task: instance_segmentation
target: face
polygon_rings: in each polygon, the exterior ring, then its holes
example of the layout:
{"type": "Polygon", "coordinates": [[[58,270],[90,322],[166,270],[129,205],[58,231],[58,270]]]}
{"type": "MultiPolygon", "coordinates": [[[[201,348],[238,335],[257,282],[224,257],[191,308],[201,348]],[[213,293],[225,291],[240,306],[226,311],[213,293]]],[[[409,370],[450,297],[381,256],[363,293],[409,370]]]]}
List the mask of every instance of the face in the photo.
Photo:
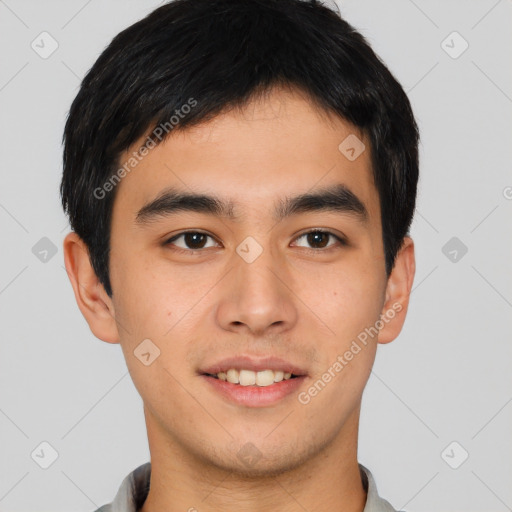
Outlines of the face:
{"type": "MultiPolygon", "coordinates": [[[[92,315],[89,324],[98,337],[121,344],[132,379],[143,400],[149,435],[211,466],[253,474],[277,472],[298,466],[339,440],[355,444],[361,396],[372,367],[378,341],[374,325],[393,308],[393,317],[380,328],[394,338],[401,328],[406,300],[396,307],[399,286],[390,287],[386,278],[379,199],[372,177],[369,143],[357,129],[341,119],[328,118],[299,93],[275,89],[268,98],[253,101],[241,112],[233,111],[201,125],[176,132],[149,152],[117,186],[112,218],[110,268],[113,299],[101,294],[115,321],[116,336],[105,335],[92,315]],[[175,202],[180,193],[216,197],[216,210],[208,200],[175,202]],[[270,386],[236,384],[223,380],[227,371],[247,384],[256,378],[260,384],[279,380],[270,386]],[[367,147],[356,159],[349,147],[361,148],[360,141],[367,147]],[[304,195],[318,195],[317,200],[304,200],[304,195]],[[347,136],[351,144],[338,149],[347,136]]],[[[121,156],[125,162],[145,139],[121,156]]]]}

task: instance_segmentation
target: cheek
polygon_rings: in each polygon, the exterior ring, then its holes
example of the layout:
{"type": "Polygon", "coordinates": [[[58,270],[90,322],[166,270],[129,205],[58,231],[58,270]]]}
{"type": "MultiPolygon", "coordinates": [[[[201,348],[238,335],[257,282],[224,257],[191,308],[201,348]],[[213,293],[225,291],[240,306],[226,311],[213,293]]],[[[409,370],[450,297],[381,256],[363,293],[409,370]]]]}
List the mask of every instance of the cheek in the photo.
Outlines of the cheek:
{"type": "Polygon", "coordinates": [[[111,268],[111,282],[114,293],[116,317],[119,313],[119,320],[125,324],[130,334],[139,337],[159,337],[168,330],[164,327],[173,321],[175,304],[179,301],[180,294],[176,293],[176,280],[165,274],[165,269],[157,267],[154,263],[150,264],[149,259],[142,254],[132,253],[122,258],[112,259],[111,268]]]}
{"type": "Polygon", "coordinates": [[[325,331],[326,337],[335,339],[338,346],[345,344],[367,327],[374,324],[378,320],[382,305],[382,283],[375,277],[377,273],[352,267],[348,268],[333,267],[332,270],[308,274],[307,280],[303,281],[298,295],[308,307],[308,314],[315,315],[315,324],[320,321],[322,332],[325,331]]]}
{"type": "MultiPolygon", "coordinates": [[[[156,261],[149,264],[142,255],[134,255],[121,261],[113,274],[114,304],[123,350],[127,359],[133,361],[131,365],[136,378],[146,379],[147,368],[153,369],[162,366],[173,371],[182,371],[177,362],[185,359],[185,344],[179,340],[189,339],[194,328],[197,324],[196,317],[201,310],[197,305],[199,300],[204,293],[196,286],[190,286],[187,278],[180,269],[171,271],[170,266],[156,261]],[[156,346],[155,350],[149,343],[149,352],[160,352],[157,360],[148,367],[140,368],[140,361],[133,359],[144,340],[149,340],[156,346]]],[[[171,377],[161,368],[164,380],[171,377]]],[[[157,377],[162,380],[162,374],[157,377]]]]}
{"type": "Polygon", "coordinates": [[[364,345],[359,342],[359,346],[345,346],[345,350],[333,350],[327,362],[322,369],[321,373],[317,374],[311,379],[310,384],[298,397],[299,402],[309,421],[314,422],[318,427],[318,436],[334,436],[356,411],[361,401],[361,396],[369,378],[375,357],[376,345],[364,345]],[[321,424],[318,426],[318,418],[321,418],[321,424]]]}

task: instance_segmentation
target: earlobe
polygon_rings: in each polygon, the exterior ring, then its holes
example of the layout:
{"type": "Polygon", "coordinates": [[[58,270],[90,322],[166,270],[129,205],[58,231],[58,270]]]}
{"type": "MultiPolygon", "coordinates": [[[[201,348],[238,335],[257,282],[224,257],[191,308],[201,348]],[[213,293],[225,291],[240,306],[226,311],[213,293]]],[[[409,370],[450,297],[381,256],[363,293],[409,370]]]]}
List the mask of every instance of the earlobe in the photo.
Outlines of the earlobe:
{"type": "Polygon", "coordinates": [[[98,279],[90,261],[89,252],[84,242],[75,232],[70,232],[63,241],[63,249],[66,271],[70,280],[78,306],[94,335],[101,340],[111,343],[119,343],[119,336],[115,318],[115,310],[111,299],[98,279]]]}
{"type": "Polygon", "coordinates": [[[391,342],[398,336],[401,331],[404,324],[408,308],[409,300],[415,273],[415,266],[414,243],[409,236],[405,237],[401,248],[396,257],[395,264],[387,282],[385,303],[381,313],[382,328],[379,333],[378,338],[378,342],[384,344],[391,342]]]}

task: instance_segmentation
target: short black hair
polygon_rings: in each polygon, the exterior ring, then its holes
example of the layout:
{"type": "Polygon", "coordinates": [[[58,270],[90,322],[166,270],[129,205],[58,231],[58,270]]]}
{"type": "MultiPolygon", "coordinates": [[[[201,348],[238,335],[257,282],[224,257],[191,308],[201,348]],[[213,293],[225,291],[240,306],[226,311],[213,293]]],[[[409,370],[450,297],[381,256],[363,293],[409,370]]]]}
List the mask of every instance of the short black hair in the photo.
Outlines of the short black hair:
{"type": "Polygon", "coordinates": [[[175,0],[158,8],[114,37],[87,73],[70,108],[64,130],[63,175],[60,190],[63,208],[69,216],[71,226],[87,246],[94,271],[110,297],[113,293],[109,275],[110,231],[116,182],[123,176],[118,157],[149,130],[167,126],[163,137],[150,138],[156,145],[172,132],[207,121],[232,108],[241,108],[256,96],[269,91],[275,86],[293,87],[304,92],[319,109],[348,121],[360,129],[370,140],[373,177],[380,199],[386,273],[388,278],[411,223],[415,207],[419,169],[418,156],[419,133],[410,103],[402,87],[360,33],[333,10],[315,1],[297,0],[175,0]]]}

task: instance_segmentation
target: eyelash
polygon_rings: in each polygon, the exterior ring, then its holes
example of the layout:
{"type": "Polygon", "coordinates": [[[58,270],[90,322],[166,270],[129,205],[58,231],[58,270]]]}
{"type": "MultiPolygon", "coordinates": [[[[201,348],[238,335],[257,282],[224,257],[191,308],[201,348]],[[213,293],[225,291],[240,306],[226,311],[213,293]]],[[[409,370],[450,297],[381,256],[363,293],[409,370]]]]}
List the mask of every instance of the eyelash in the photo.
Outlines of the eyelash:
{"type": "MultiPolygon", "coordinates": [[[[347,246],[348,244],[346,240],[332,232],[327,230],[317,229],[313,229],[297,236],[295,239],[296,240],[306,236],[312,233],[317,233],[329,235],[337,240],[341,246],[347,246]]],[[[163,246],[171,246],[174,241],[187,234],[200,234],[204,235],[213,239],[214,237],[206,233],[199,231],[185,231],[176,235],[164,242],[163,246]]],[[[180,253],[191,254],[197,254],[205,249],[185,249],[174,247],[170,250],[180,253]]],[[[321,249],[312,249],[304,248],[308,251],[313,253],[326,252],[331,249],[336,248],[335,245],[330,247],[321,249]]]]}

